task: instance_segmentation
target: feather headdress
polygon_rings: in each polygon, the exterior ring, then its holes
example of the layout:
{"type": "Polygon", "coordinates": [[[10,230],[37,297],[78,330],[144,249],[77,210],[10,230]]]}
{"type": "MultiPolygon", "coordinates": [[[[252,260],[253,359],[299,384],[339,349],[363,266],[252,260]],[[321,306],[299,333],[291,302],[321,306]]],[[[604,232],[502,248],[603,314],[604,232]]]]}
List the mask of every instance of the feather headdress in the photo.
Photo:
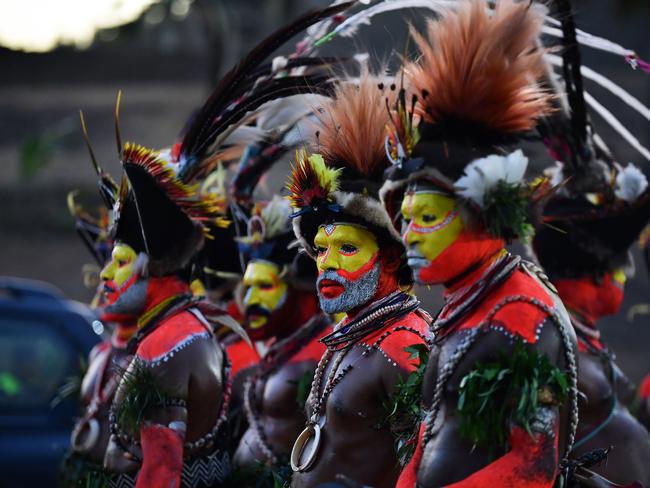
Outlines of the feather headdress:
{"type": "MultiPolygon", "coordinates": [[[[305,150],[296,152],[296,159],[286,186],[289,192],[289,199],[294,210],[293,223],[294,232],[309,256],[316,257],[313,241],[319,227],[334,222],[358,225],[372,232],[385,242],[403,249],[400,237],[394,229],[378,197],[384,171],[389,165],[384,146],[388,114],[385,108],[384,80],[364,73],[357,84],[343,81],[337,87],[331,100],[317,112],[320,128],[317,139],[312,146],[313,154],[305,150]]],[[[405,273],[403,281],[408,283],[411,273],[405,273]]]]}
{"type": "Polygon", "coordinates": [[[108,231],[109,216],[106,207],[100,207],[97,216],[92,215],[81,206],[76,199],[79,191],[71,191],[67,197],[67,203],[69,211],[75,222],[75,228],[82,241],[93,257],[98,265],[103,267],[108,259],[111,251],[112,243],[109,238],[108,231]]]}
{"type": "Polygon", "coordinates": [[[358,84],[348,83],[341,83],[336,87],[332,100],[324,105],[322,110],[316,114],[321,126],[316,149],[322,156],[328,166],[342,169],[350,180],[358,178],[373,181],[380,181],[388,164],[384,146],[388,116],[385,109],[384,79],[363,73],[358,84]]]}
{"type": "Polygon", "coordinates": [[[125,174],[114,213],[113,237],[130,245],[138,252],[149,254],[149,272],[155,275],[164,275],[186,268],[195,254],[201,249],[204,237],[210,237],[208,224],[225,211],[224,202],[211,193],[203,194],[199,190],[199,180],[207,176],[230,151],[228,140],[239,129],[255,118],[255,111],[269,101],[297,94],[328,91],[330,75],[315,68],[332,62],[324,58],[309,60],[305,58],[293,59],[291,65],[297,67],[309,66],[312,73],[295,75],[263,64],[274,51],[291,38],[310,26],[351,6],[355,2],[346,2],[333,6],[309,12],[273,33],[258,45],[218,83],[215,90],[189,124],[182,138],[171,151],[153,151],[128,142],[123,146],[118,124],[119,98],[115,113],[117,146],[125,174]]]}
{"type": "Polygon", "coordinates": [[[626,266],[630,258],[629,250],[650,219],[650,195],[646,176],[634,165],[620,166],[591,126],[583,86],[581,58],[572,10],[568,0],[562,0],[557,3],[563,33],[562,70],[566,92],[566,107],[542,121],[538,128],[551,156],[556,160],[556,165],[546,171],[559,188],[546,203],[542,215],[542,221],[532,242],[532,249],[540,263],[553,278],[578,278],[589,276],[600,278],[606,273],[626,266]]]}
{"type": "Polygon", "coordinates": [[[407,62],[404,67],[405,86],[392,108],[390,132],[386,146],[389,157],[394,164],[381,191],[383,201],[397,228],[399,203],[407,184],[424,180],[463,201],[479,215],[488,229],[497,236],[511,238],[528,233],[530,228],[525,220],[527,203],[535,198],[523,179],[528,160],[520,150],[509,153],[504,149],[535,128],[538,119],[551,111],[552,95],[538,82],[546,71],[543,51],[538,48],[545,11],[541,6],[513,0],[498,0],[491,11],[482,0],[459,0],[454,8],[442,9],[440,19],[428,21],[424,36],[411,28],[411,34],[420,53],[417,61],[407,62]]]}
{"type": "Polygon", "coordinates": [[[291,224],[291,208],[288,200],[276,195],[271,200],[257,202],[253,208],[248,223],[246,235],[236,238],[240,251],[246,262],[260,260],[273,263],[282,271],[284,279],[294,287],[301,289],[313,289],[315,285],[316,269],[314,262],[302,253],[296,243],[291,224]]]}
{"type": "Polygon", "coordinates": [[[487,10],[484,0],[459,1],[458,10],[445,12],[440,20],[428,22],[425,37],[411,27],[411,34],[422,56],[417,62],[408,63],[404,68],[410,86],[419,97],[417,108],[422,111],[425,121],[434,124],[457,121],[470,122],[490,133],[518,133],[534,129],[537,118],[549,110],[550,94],[535,82],[545,73],[544,52],[536,48],[544,18],[544,12],[533,4],[508,0],[497,0],[493,13],[487,10]]]}

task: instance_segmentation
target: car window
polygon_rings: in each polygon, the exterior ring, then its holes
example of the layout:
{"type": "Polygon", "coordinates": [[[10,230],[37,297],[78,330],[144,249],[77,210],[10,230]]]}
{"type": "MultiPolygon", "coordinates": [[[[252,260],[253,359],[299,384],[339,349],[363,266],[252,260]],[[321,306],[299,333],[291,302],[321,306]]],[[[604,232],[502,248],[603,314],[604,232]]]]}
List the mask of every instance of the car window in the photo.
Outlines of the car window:
{"type": "Polygon", "coordinates": [[[0,317],[0,409],[4,410],[42,408],[49,408],[49,404],[56,395],[60,386],[66,381],[66,377],[72,373],[72,361],[73,353],[70,345],[53,324],[49,323],[10,317],[0,317]]]}

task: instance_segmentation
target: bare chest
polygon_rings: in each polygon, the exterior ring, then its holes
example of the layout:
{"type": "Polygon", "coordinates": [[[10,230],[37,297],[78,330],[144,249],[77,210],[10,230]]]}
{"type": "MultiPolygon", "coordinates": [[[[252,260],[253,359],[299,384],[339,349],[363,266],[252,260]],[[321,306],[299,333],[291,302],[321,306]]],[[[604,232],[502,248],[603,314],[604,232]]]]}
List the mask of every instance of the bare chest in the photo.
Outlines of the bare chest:
{"type": "Polygon", "coordinates": [[[255,404],[260,413],[265,416],[278,417],[292,417],[302,409],[313,377],[313,372],[316,367],[316,363],[312,361],[305,361],[296,363],[287,363],[267,375],[263,375],[255,380],[255,404]]]}

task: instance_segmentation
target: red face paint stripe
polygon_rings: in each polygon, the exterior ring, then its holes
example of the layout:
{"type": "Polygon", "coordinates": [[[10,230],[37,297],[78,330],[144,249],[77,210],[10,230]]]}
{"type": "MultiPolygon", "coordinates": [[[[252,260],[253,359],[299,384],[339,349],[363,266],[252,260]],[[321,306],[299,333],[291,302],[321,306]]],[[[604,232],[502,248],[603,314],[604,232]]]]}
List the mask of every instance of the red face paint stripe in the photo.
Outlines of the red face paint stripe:
{"type": "Polygon", "coordinates": [[[139,277],[139,273],[134,273],[120,288],[114,280],[107,281],[106,284],[112,291],[104,291],[105,297],[107,303],[101,305],[105,307],[110,305],[116,302],[122,294],[123,294],[136,282],[139,277]]]}
{"type": "Polygon", "coordinates": [[[430,226],[421,226],[417,224],[412,221],[409,225],[410,229],[415,233],[422,234],[426,234],[438,231],[443,228],[450,224],[459,212],[457,209],[454,209],[448,213],[442,221],[437,224],[430,226]]]}
{"type": "Polygon", "coordinates": [[[340,269],[336,270],[336,274],[349,281],[356,281],[372,269],[376,263],[379,257],[379,251],[377,251],[368,262],[363,265],[357,270],[353,272],[349,272],[345,270],[340,269]]]}

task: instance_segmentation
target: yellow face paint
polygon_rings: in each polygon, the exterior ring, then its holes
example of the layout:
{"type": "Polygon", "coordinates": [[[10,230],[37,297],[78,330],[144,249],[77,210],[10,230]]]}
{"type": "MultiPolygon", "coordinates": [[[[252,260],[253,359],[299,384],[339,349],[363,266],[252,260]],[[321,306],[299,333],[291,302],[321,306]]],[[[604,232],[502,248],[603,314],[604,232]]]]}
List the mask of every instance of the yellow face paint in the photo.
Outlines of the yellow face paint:
{"type": "Polygon", "coordinates": [[[244,303],[248,319],[248,324],[251,329],[259,329],[265,325],[268,321],[271,313],[282,305],[286,297],[288,285],[280,276],[281,271],[279,267],[272,263],[264,261],[253,261],[248,264],[244,275],[243,282],[245,289],[244,303]]]}
{"type": "Polygon", "coordinates": [[[370,262],[379,250],[375,235],[369,231],[353,225],[345,224],[328,224],[319,228],[314,240],[314,244],[318,252],[317,265],[319,272],[327,270],[341,270],[348,273],[355,273],[370,262]]]}
{"type": "Polygon", "coordinates": [[[205,297],[206,295],[206,291],[205,287],[200,279],[194,279],[190,284],[190,289],[192,293],[193,296],[205,297]]]}
{"type": "Polygon", "coordinates": [[[135,265],[137,254],[134,249],[126,244],[119,243],[114,246],[112,253],[111,259],[100,273],[100,278],[105,281],[113,281],[118,287],[122,287],[135,273],[135,265]]]}
{"type": "Polygon", "coordinates": [[[625,272],[621,269],[617,269],[619,270],[615,270],[612,274],[612,280],[616,283],[622,287],[625,285],[627,277],[626,278],[625,272]]]}
{"type": "Polygon", "coordinates": [[[456,207],[456,201],[452,197],[433,192],[416,191],[406,193],[402,201],[401,212],[405,226],[402,233],[409,255],[409,265],[416,260],[431,262],[436,258],[456,240],[464,229],[464,225],[456,207]]]}

